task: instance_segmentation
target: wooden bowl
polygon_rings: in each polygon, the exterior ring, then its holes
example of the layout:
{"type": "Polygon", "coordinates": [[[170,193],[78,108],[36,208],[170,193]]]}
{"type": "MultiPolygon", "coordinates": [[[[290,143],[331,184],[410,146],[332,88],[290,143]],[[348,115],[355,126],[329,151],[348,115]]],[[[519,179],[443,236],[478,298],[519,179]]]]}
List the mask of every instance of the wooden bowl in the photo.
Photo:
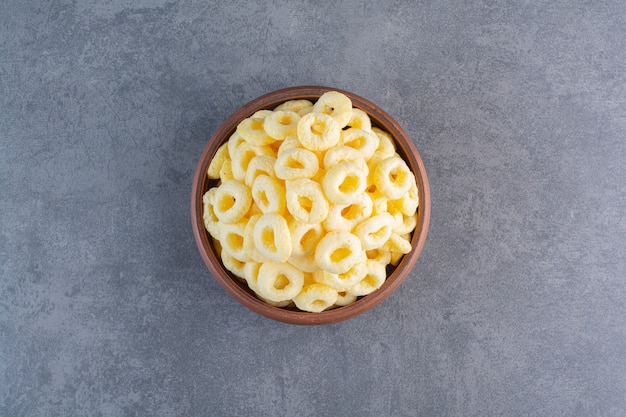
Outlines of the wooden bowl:
{"type": "Polygon", "coordinates": [[[351,318],[373,308],[391,295],[406,278],[414,266],[425,243],[430,217],[430,192],[425,168],[420,156],[411,139],[395,120],[380,108],[369,101],[352,93],[333,88],[317,86],[299,86],[279,90],[266,94],[251,101],[233,113],[214,133],[200,156],[193,180],[191,196],[191,216],[193,233],[201,256],[216,281],[236,300],[253,311],[271,319],[292,324],[307,325],[317,325],[335,323],[351,318]],[[419,192],[418,222],[411,241],[412,251],[403,257],[397,267],[388,267],[388,276],[381,288],[349,305],[317,313],[305,312],[295,309],[273,307],[257,298],[247,285],[225,269],[202,220],[202,197],[211,184],[206,175],[207,168],[219,146],[228,140],[241,120],[262,109],[271,109],[288,100],[297,99],[307,99],[314,102],[326,91],[339,91],[350,98],[354,106],[366,112],[370,117],[372,125],[387,131],[394,137],[398,152],[405,160],[415,175],[419,192]]]}

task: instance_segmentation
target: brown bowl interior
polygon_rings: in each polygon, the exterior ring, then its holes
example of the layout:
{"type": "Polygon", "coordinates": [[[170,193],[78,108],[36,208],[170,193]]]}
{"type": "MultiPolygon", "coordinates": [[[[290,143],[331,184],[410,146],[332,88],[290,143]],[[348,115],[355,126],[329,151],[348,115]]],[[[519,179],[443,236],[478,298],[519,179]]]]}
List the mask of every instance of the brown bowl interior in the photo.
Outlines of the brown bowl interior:
{"type": "Polygon", "coordinates": [[[200,157],[193,180],[191,199],[191,214],[193,233],[202,258],[215,279],[230,295],[242,304],[257,313],[272,319],[292,324],[309,325],[329,324],[345,320],[367,311],[381,302],[397,289],[413,268],[425,243],[430,217],[430,190],[424,166],[420,156],[412,141],[403,129],[384,111],[367,100],[352,93],[333,88],[317,86],[300,86],[274,91],[251,101],[232,114],[215,132],[210,139],[200,157]],[[245,283],[238,279],[223,267],[220,258],[202,221],[202,195],[215,184],[206,177],[206,170],[219,146],[228,140],[241,120],[262,109],[271,109],[288,100],[297,99],[307,99],[315,102],[325,91],[340,91],[351,99],[354,106],[368,113],[373,125],[389,132],[395,139],[399,154],[403,157],[416,176],[419,195],[418,222],[411,241],[413,249],[409,254],[405,255],[396,268],[388,268],[388,277],[383,286],[374,292],[359,299],[354,304],[317,313],[304,312],[299,310],[274,307],[258,299],[245,283]]]}

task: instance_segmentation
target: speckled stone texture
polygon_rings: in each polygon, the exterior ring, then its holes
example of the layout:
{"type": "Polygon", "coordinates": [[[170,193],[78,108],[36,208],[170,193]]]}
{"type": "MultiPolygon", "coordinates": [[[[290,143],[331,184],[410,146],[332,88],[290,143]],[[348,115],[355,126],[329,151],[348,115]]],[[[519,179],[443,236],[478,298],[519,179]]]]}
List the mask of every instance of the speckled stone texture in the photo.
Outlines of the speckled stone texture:
{"type": "Polygon", "coordinates": [[[626,410],[626,5],[623,1],[459,1],[225,2],[141,0],[0,1],[0,416],[625,416],[626,410]],[[431,228],[424,251],[411,275],[388,300],[364,315],[332,326],[304,327],[283,324],[255,315],[231,299],[213,280],[199,256],[191,233],[189,202],[192,175],[199,155],[213,130],[239,106],[276,88],[308,84],[345,88],[383,107],[411,134],[428,170],[432,194],[431,228]]]}

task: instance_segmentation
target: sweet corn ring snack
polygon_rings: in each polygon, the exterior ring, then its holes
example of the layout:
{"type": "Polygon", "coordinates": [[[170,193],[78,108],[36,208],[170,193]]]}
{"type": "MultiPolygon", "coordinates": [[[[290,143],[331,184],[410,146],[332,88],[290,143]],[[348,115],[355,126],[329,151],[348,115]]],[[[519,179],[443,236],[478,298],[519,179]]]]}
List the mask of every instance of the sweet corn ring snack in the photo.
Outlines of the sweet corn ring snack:
{"type": "Polygon", "coordinates": [[[315,251],[315,260],[320,268],[328,272],[336,274],[346,273],[361,257],[362,247],[361,243],[357,236],[347,231],[330,231],[319,242],[315,251]]]}
{"type": "Polygon", "coordinates": [[[317,244],[323,235],[324,231],[322,225],[319,223],[305,223],[293,218],[288,224],[292,245],[292,256],[306,256],[313,253],[317,244]]]}
{"type": "Polygon", "coordinates": [[[277,159],[270,155],[258,155],[251,158],[250,160],[245,174],[244,182],[247,187],[252,187],[254,181],[259,175],[264,174],[270,177],[274,177],[275,175],[274,166],[277,159]]]}
{"type": "Polygon", "coordinates": [[[250,115],[251,118],[264,119],[269,116],[273,114],[273,111],[264,109],[265,110],[259,110],[255,112],[251,117],[250,115]]]}
{"type": "Polygon", "coordinates": [[[295,180],[286,182],[286,203],[289,213],[298,220],[307,223],[320,223],[328,214],[329,208],[329,204],[325,197],[320,184],[307,178],[300,178],[295,180]]]}
{"type": "Polygon", "coordinates": [[[361,153],[352,147],[346,146],[338,146],[327,150],[323,157],[323,168],[328,169],[337,164],[345,161],[353,163],[363,170],[367,177],[369,172],[369,168],[366,161],[363,157],[361,153]]]}
{"type": "Polygon", "coordinates": [[[339,142],[341,134],[341,126],[331,117],[322,113],[311,112],[301,117],[297,127],[297,136],[299,141],[304,148],[313,151],[324,151],[334,146],[339,142]]]}
{"type": "Polygon", "coordinates": [[[285,188],[279,180],[270,176],[262,174],[257,177],[252,185],[251,193],[253,201],[263,213],[269,213],[273,212],[282,214],[285,210],[286,205],[285,194],[285,188]]]}
{"type": "Polygon", "coordinates": [[[262,264],[261,262],[246,262],[243,268],[243,275],[250,289],[256,293],[258,293],[258,285],[257,287],[259,271],[262,264]]]}
{"type": "Polygon", "coordinates": [[[386,270],[384,265],[375,261],[368,260],[366,263],[366,275],[355,285],[350,288],[347,293],[356,296],[363,296],[371,293],[381,287],[386,279],[386,270]]]}
{"type": "Polygon", "coordinates": [[[245,141],[253,145],[258,146],[268,145],[274,142],[276,139],[271,136],[265,131],[264,126],[265,119],[263,118],[249,117],[240,122],[237,128],[237,133],[246,140],[245,141]]]}
{"type": "Polygon", "coordinates": [[[219,147],[209,165],[207,169],[207,177],[210,179],[220,179],[220,171],[224,162],[230,158],[228,149],[228,145],[225,143],[219,147]]]}
{"type": "Polygon", "coordinates": [[[239,260],[231,255],[223,249],[220,253],[221,259],[223,264],[225,268],[238,278],[245,280],[244,268],[247,263],[239,260]]]}
{"type": "Polygon", "coordinates": [[[218,186],[213,197],[213,212],[220,222],[227,223],[234,223],[241,219],[248,211],[252,202],[250,191],[245,185],[235,180],[227,180],[218,186]]]}
{"type": "Polygon", "coordinates": [[[268,213],[262,215],[256,222],[254,226],[253,235],[254,244],[259,252],[265,257],[271,261],[279,263],[285,263],[290,256],[292,249],[290,236],[287,222],[281,214],[273,213],[268,213]]]}
{"type": "Polygon", "coordinates": [[[293,306],[294,305],[293,300],[290,299],[282,301],[276,302],[263,297],[257,294],[257,297],[264,302],[270,305],[281,308],[293,306]]]}
{"type": "Polygon", "coordinates": [[[348,161],[344,161],[332,167],[326,171],[322,181],[322,185],[324,193],[330,202],[337,204],[348,204],[358,200],[359,196],[363,194],[367,185],[366,173],[356,165],[348,161]]]}
{"type": "Polygon", "coordinates": [[[304,99],[298,99],[294,100],[289,100],[277,106],[273,111],[290,111],[298,113],[300,111],[308,108],[312,109],[313,105],[311,101],[304,99]]]}
{"type": "Polygon", "coordinates": [[[245,228],[247,223],[245,220],[237,223],[227,223],[222,225],[219,239],[222,245],[222,254],[225,252],[234,258],[242,262],[246,262],[252,260],[247,252],[244,244],[245,236],[245,228]]]}
{"type": "Polygon", "coordinates": [[[218,219],[214,211],[214,196],[217,189],[216,188],[212,188],[203,194],[203,223],[206,229],[213,237],[217,237],[218,223],[218,219]]]}
{"type": "Polygon", "coordinates": [[[279,302],[293,299],[301,292],[304,282],[304,273],[288,263],[264,262],[260,267],[258,272],[257,287],[259,293],[262,297],[275,302],[279,302]]]}
{"type": "Polygon", "coordinates": [[[337,307],[346,306],[353,303],[357,300],[357,296],[348,294],[347,291],[340,291],[336,294],[338,295],[336,302],[335,300],[335,306],[337,307]]]}
{"type": "Polygon", "coordinates": [[[372,215],[373,205],[371,198],[366,194],[361,194],[357,201],[344,205],[339,205],[335,204],[330,206],[329,213],[323,223],[325,230],[345,230],[350,231],[358,224],[372,215]]]}
{"type": "Polygon", "coordinates": [[[416,213],[417,209],[419,205],[419,196],[417,186],[415,181],[411,181],[410,187],[407,193],[403,195],[400,199],[393,201],[398,208],[403,214],[408,216],[416,213]]]}
{"type": "Polygon", "coordinates": [[[229,158],[223,162],[219,172],[219,177],[222,182],[229,180],[235,180],[234,176],[232,172],[232,162],[229,158]]]}
{"type": "Polygon", "coordinates": [[[370,131],[354,128],[349,128],[341,133],[340,143],[344,146],[352,147],[360,153],[365,160],[369,160],[378,148],[379,144],[379,139],[377,135],[370,131]]]}
{"type": "Polygon", "coordinates": [[[244,182],[250,161],[256,156],[265,155],[273,156],[272,148],[266,147],[255,146],[245,142],[244,142],[235,148],[234,152],[231,156],[231,169],[234,177],[239,181],[244,182]]]}
{"type": "Polygon", "coordinates": [[[393,218],[387,213],[384,213],[370,217],[356,226],[353,233],[359,238],[364,249],[369,250],[380,248],[389,240],[392,232],[393,218]]]}
{"type": "Polygon", "coordinates": [[[319,161],[316,155],[312,152],[303,148],[295,147],[284,151],[279,154],[276,160],[274,168],[276,176],[283,180],[294,180],[300,178],[311,178],[316,174],[319,168],[319,161]]]}
{"type": "Polygon", "coordinates": [[[366,263],[367,258],[363,255],[364,260],[356,263],[347,271],[341,274],[335,274],[322,270],[317,271],[313,273],[314,281],[324,284],[338,291],[346,291],[364,278],[367,272],[366,263]]]}
{"type": "Polygon", "coordinates": [[[352,116],[347,125],[352,128],[356,128],[368,131],[372,131],[371,121],[369,115],[365,112],[357,108],[352,108],[352,116]]]}
{"type": "Polygon", "coordinates": [[[381,160],[396,155],[396,146],[390,134],[376,127],[372,127],[372,132],[378,136],[379,140],[379,145],[375,153],[381,156],[381,160]]]}
{"type": "Polygon", "coordinates": [[[302,288],[302,290],[295,296],[293,300],[296,306],[303,311],[320,312],[325,310],[336,303],[338,296],[337,291],[323,284],[317,283],[313,283],[302,288]]]}
{"type": "Polygon", "coordinates": [[[333,91],[323,93],[313,106],[313,112],[325,114],[333,118],[341,128],[345,127],[352,117],[353,110],[352,109],[352,102],[348,97],[341,93],[333,91]]]}
{"type": "Polygon", "coordinates": [[[297,125],[301,117],[296,113],[292,111],[280,110],[282,111],[274,111],[264,119],[263,128],[268,135],[277,140],[282,140],[288,136],[297,133],[297,125]]]}
{"type": "Polygon", "coordinates": [[[314,254],[303,256],[297,256],[292,254],[287,262],[302,271],[306,273],[312,273],[320,269],[315,260],[314,254]]]}
{"type": "Polygon", "coordinates": [[[376,261],[386,266],[390,263],[391,257],[391,252],[382,247],[376,249],[370,250],[366,250],[366,255],[367,259],[376,261]]]}
{"type": "Polygon", "coordinates": [[[415,181],[413,174],[408,167],[405,161],[399,157],[394,156],[383,160],[374,167],[373,174],[373,179],[378,190],[389,199],[394,200],[400,198],[409,191],[411,181],[415,181]]]}
{"type": "Polygon", "coordinates": [[[254,227],[256,223],[262,214],[257,214],[250,216],[244,229],[244,250],[247,256],[254,262],[264,262],[269,260],[259,252],[254,242],[254,227]]]}
{"type": "Polygon", "coordinates": [[[279,156],[285,151],[294,148],[301,148],[302,146],[299,140],[298,139],[297,135],[291,135],[287,137],[282,141],[278,141],[279,145],[280,144],[277,150],[277,156],[279,156]]]}
{"type": "Polygon", "coordinates": [[[227,144],[227,145],[229,153],[229,157],[235,154],[237,149],[242,143],[246,143],[245,139],[236,131],[229,137],[227,144]]]}
{"type": "Polygon", "coordinates": [[[402,219],[398,222],[394,222],[392,229],[393,232],[400,235],[404,235],[412,232],[415,228],[417,224],[418,217],[416,212],[414,212],[410,215],[402,215],[402,219]]]}
{"type": "Polygon", "coordinates": [[[404,238],[398,233],[392,232],[388,240],[384,246],[392,252],[398,252],[396,253],[406,254],[410,252],[412,248],[410,241],[404,238]]]}

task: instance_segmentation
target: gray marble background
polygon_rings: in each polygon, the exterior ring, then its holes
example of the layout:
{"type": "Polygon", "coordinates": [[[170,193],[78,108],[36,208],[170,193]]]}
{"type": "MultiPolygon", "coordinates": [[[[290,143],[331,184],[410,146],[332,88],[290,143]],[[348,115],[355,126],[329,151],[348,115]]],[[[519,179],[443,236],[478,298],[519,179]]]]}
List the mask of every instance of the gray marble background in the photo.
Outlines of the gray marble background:
{"type": "Polygon", "coordinates": [[[623,1],[459,1],[225,2],[142,0],[0,1],[0,416],[436,416],[625,416],[626,410],[626,5],[623,1]],[[383,107],[410,133],[426,165],[432,191],[432,218],[427,244],[409,279],[388,300],[364,315],[332,326],[302,327],[273,322],[240,306],[217,285],[202,262],[191,233],[189,202],[191,182],[197,159],[211,134],[233,111],[251,99],[280,87],[320,84],[352,91],[383,107]]]}

